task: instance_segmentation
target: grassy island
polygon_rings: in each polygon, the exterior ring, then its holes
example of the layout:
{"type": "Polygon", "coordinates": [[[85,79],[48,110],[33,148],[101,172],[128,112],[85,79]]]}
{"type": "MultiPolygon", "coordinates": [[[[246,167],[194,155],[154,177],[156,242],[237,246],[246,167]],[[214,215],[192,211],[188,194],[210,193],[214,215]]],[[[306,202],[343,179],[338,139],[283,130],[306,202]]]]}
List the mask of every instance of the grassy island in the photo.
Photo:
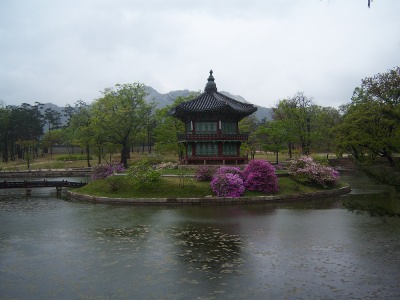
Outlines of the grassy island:
{"type": "MultiPolygon", "coordinates": [[[[162,177],[161,180],[150,185],[137,189],[132,188],[132,183],[130,178],[126,176],[114,176],[118,186],[117,190],[113,190],[107,179],[96,180],[81,188],[74,190],[74,192],[95,196],[100,196],[116,198],[184,198],[190,197],[199,198],[214,195],[209,182],[197,181],[191,177],[162,177]]],[[[289,177],[279,177],[279,193],[267,194],[260,192],[245,190],[243,197],[273,195],[290,195],[311,193],[323,190],[329,190],[335,188],[328,188],[326,189],[300,183],[289,177]]],[[[345,186],[340,184],[339,187],[345,186]]]]}
{"type": "Polygon", "coordinates": [[[92,178],[95,179],[84,187],[78,189],[73,193],[95,197],[102,197],[124,199],[154,199],[215,198],[240,198],[244,199],[275,196],[275,198],[302,195],[300,196],[311,195],[330,194],[329,190],[337,190],[344,186],[339,181],[338,173],[334,169],[315,163],[310,157],[301,157],[293,161],[289,169],[282,172],[265,160],[252,160],[243,169],[233,166],[199,166],[195,172],[186,170],[179,173],[175,171],[170,173],[164,167],[161,171],[146,160],[136,163],[126,170],[120,165],[99,166],[94,169],[92,178]],[[126,171],[125,176],[117,173],[126,171]]]}

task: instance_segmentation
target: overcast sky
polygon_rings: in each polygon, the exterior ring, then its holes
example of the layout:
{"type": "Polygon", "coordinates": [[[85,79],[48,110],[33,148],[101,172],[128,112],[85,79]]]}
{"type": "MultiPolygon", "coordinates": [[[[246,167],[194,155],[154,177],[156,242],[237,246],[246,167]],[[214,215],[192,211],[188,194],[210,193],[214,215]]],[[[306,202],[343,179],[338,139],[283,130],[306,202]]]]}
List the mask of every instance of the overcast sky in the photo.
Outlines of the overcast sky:
{"type": "Polygon", "coordinates": [[[203,91],[210,69],[213,69],[218,90],[241,96],[250,102],[261,106],[272,107],[281,99],[289,97],[300,91],[320,105],[337,107],[350,101],[354,88],[360,86],[361,80],[400,65],[400,0],[375,0],[368,9],[367,0],[81,0],[0,0],[0,100],[7,105],[40,102],[51,102],[61,106],[83,100],[89,103],[101,96],[101,91],[118,83],[141,82],[154,88],[161,93],[184,89],[203,91]]]}

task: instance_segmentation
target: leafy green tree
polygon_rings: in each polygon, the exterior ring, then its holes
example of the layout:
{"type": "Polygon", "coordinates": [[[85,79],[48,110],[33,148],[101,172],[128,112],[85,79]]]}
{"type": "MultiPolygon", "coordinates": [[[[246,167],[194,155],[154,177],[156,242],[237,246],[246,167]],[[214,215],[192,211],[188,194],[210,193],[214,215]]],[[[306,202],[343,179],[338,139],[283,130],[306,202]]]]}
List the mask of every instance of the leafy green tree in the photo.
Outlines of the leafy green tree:
{"type": "MultiPolygon", "coordinates": [[[[19,159],[23,159],[24,151],[23,147],[16,143],[18,141],[40,141],[40,139],[43,134],[43,127],[42,118],[41,114],[37,105],[32,106],[24,102],[20,107],[14,107],[10,108],[9,137],[8,143],[10,150],[11,160],[15,160],[16,155],[19,159]]],[[[36,147],[35,152],[36,157],[38,154],[38,149],[36,147]]]]}
{"type": "Polygon", "coordinates": [[[92,106],[93,118],[92,129],[96,129],[99,134],[103,136],[105,140],[113,144],[121,146],[121,163],[127,168],[127,161],[130,143],[129,139],[134,137],[135,133],[141,132],[139,131],[148,125],[154,106],[146,102],[145,98],[146,94],[144,85],[140,83],[135,83],[131,84],[116,84],[114,88],[108,88],[103,91],[103,96],[95,101],[92,106]]]}
{"type": "Polygon", "coordinates": [[[251,159],[254,159],[257,149],[261,150],[261,144],[256,134],[259,123],[255,116],[254,115],[250,115],[239,122],[239,128],[240,132],[249,134],[248,141],[244,143],[242,143],[241,148],[241,152],[245,152],[248,153],[250,152],[251,159]]]}
{"type": "Polygon", "coordinates": [[[16,142],[16,144],[20,150],[22,154],[22,159],[26,161],[28,170],[30,169],[31,162],[33,161],[35,157],[35,153],[38,146],[38,141],[34,140],[20,140],[16,142]]]}
{"type": "Polygon", "coordinates": [[[68,104],[63,108],[62,113],[63,111],[63,116],[67,118],[67,120],[65,126],[64,126],[65,128],[70,126],[73,115],[76,113],[77,107],[74,107],[68,104]]]}
{"type": "Polygon", "coordinates": [[[154,120],[156,125],[154,129],[155,149],[158,153],[163,154],[170,152],[175,152],[180,158],[183,150],[182,146],[178,142],[178,134],[185,134],[185,126],[183,122],[179,119],[171,116],[169,114],[170,109],[180,104],[181,103],[189,101],[195,98],[198,94],[194,94],[184,97],[180,97],[176,98],[172,104],[160,109],[156,111],[154,120]]]}
{"type": "Polygon", "coordinates": [[[263,144],[263,150],[267,151],[271,151],[275,153],[276,157],[276,163],[279,164],[279,152],[286,148],[285,144],[288,140],[288,136],[286,127],[283,121],[277,120],[279,121],[273,121],[266,123],[258,128],[256,132],[256,136],[261,137],[263,144]]]}
{"type": "Polygon", "coordinates": [[[89,104],[83,101],[78,101],[75,105],[76,112],[71,118],[70,126],[72,129],[73,134],[72,143],[84,149],[86,154],[87,164],[88,167],[91,167],[90,160],[90,149],[95,143],[94,132],[91,128],[92,119],[92,115],[89,104]]]}
{"type": "Polygon", "coordinates": [[[54,129],[59,129],[61,126],[61,113],[57,111],[50,108],[47,108],[44,112],[44,120],[47,125],[47,129],[49,132],[54,129]]]}
{"type": "Polygon", "coordinates": [[[394,154],[399,152],[400,146],[400,68],[397,67],[387,72],[363,79],[361,86],[356,88],[353,95],[351,103],[344,107],[345,111],[342,123],[336,127],[336,141],[339,154],[346,152],[351,153],[357,160],[362,161],[379,157],[385,157],[391,165],[395,165],[394,154]]]}
{"type": "Polygon", "coordinates": [[[314,144],[315,148],[321,151],[326,151],[330,152],[334,150],[335,133],[334,128],[342,122],[342,117],[338,109],[331,107],[317,107],[316,113],[315,131],[314,135],[315,139],[314,144]]]}
{"type": "MultiPolygon", "coordinates": [[[[98,156],[98,164],[101,164],[102,159],[108,160],[106,154],[115,153],[116,146],[107,141],[106,138],[93,122],[93,114],[92,107],[84,101],[78,101],[75,105],[76,112],[71,119],[70,132],[72,132],[72,144],[83,148],[86,154],[87,166],[91,167],[90,159],[92,154],[98,156]]],[[[111,163],[111,158],[109,162],[111,163]]]]}
{"type": "Polygon", "coordinates": [[[64,144],[65,132],[64,130],[60,129],[54,129],[54,130],[46,132],[43,137],[42,142],[43,146],[48,149],[49,149],[50,156],[52,159],[53,151],[53,146],[57,144],[58,145],[64,144]]]}
{"type": "Polygon", "coordinates": [[[11,113],[10,109],[7,109],[2,103],[0,106],[0,153],[2,157],[2,161],[7,163],[9,159],[9,145],[11,137],[10,126],[10,121],[11,123],[10,117],[11,113]]]}
{"type": "Polygon", "coordinates": [[[287,131],[289,141],[288,145],[290,157],[291,155],[291,151],[294,143],[298,144],[302,150],[303,154],[310,154],[312,144],[315,139],[316,115],[317,117],[318,107],[310,97],[306,97],[303,93],[299,92],[291,98],[281,100],[274,110],[274,120],[281,120],[287,131]]]}

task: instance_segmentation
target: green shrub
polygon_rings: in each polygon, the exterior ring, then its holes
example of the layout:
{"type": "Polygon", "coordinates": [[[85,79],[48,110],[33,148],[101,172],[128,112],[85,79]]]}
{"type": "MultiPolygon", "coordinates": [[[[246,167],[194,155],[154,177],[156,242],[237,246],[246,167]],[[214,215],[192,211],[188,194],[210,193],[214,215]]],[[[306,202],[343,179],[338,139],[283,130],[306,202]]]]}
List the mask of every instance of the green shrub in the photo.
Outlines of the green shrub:
{"type": "Polygon", "coordinates": [[[116,192],[120,187],[121,182],[117,176],[109,176],[105,178],[105,179],[109,186],[111,190],[111,191],[116,192]]]}
{"type": "Polygon", "coordinates": [[[128,168],[127,172],[128,176],[132,179],[133,187],[136,189],[147,187],[153,183],[160,181],[161,177],[161,171],[157,170],[152,167],[152,163],[147,159],[144,159],[137,162],[128,168]]]}

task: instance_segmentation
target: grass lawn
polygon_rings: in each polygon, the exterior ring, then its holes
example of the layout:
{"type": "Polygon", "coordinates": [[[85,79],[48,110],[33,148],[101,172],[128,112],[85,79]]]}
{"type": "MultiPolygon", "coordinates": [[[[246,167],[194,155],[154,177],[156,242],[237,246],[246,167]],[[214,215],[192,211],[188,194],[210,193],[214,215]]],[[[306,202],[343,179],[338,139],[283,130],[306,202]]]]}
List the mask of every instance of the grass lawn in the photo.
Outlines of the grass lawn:
{"type": "MultiPolygon", "coordinates": [[[[129,177],[125,176],[118,176],[117,178],[119,189],[113,192],[110,185],[106,179],[94,181],[83,187],[73,191],[80,193],[97,196],[102,196],[118,198],[193,198],[214,195],[209,182],[199,182],[191,178],[180,178],[162,177],[161,181],[140,189],[133,189],[129,177]]],[[[279,180],[280,191],[276,195],[298,194],[317,191],[322,189],[311,186],[301,184],[288,177],[281,177],[279,180]]],[[[243,196],[256,196],[267,195],[259,192],[246,191],[243,196]]]]}
{"type": "MultiPolygon", "coordinates": [[[[30,163],[30,170],[45,169],[55,169],[78,168],[87,167],[87,163],[84,155],[78,154],[73,154],[70,156],[67,154],[53,154],[51,157],[50,154],[44,154],[33,159],[30,163]]],[[[131,153],[131,158],[128,162],[129,165],[144,158],[148,158],[157,162],[178,162],[177,156],[173,153],[160,156],[154,155],[150,155],[146,153],[131,153]]],[[[9,161],[7,163],[0,161],[0,171],[20,171],[28,169],[27,162],[22,159],[18,159],[15,161],[9,161]]],[[[257,159],[265,159],[271,162],[275,162],[275,157],[273,153],[259,153],[254,157],[257,159]]],[[[177,175],[183,172],[186,174],[194,174],[194,170],[189,168],[184,168],[173,171],[177,175]]],[[[94,154],[91,158],[90,162],[92,166],[96,166],[98,163],[98,159],[94,154]]],[[[120,157],[118,153],[112,156],[113,162],[119,161],[120,157]]],[[[282,161],[288,160],[288,155],[282,155],[278,158],[282,161]]],[[[104,160],[102,163],[106,163],[104,160]]]]}

